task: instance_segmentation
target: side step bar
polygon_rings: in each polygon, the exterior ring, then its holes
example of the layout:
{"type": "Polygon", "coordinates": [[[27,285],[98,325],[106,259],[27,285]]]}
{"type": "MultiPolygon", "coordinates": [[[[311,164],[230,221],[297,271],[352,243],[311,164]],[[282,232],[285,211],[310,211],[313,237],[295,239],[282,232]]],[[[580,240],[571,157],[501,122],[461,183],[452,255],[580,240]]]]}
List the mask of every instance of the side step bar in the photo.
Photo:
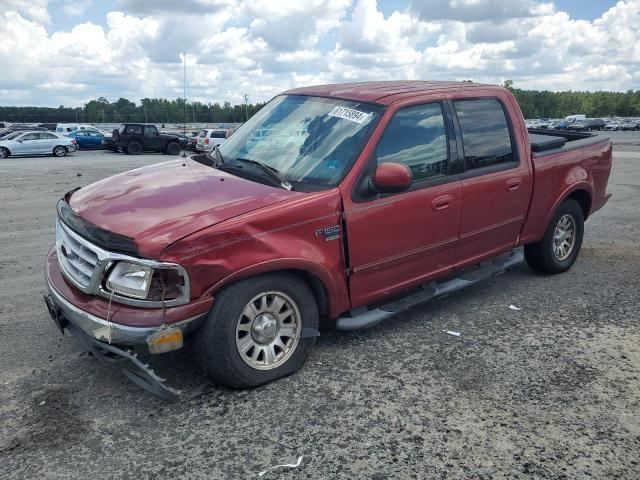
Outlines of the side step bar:
{"type": "Polygon", "coordinates": [[[335,323],[338,330],[357,330],[371,327],[412,307],[432,299],[446,295],[494,276],[498,275],[519,264],[525,259],[522,249],[515,249],[509,252],[480,263],[477,269],[464,273],[457,277],[442,283],[431,282],[420,286],[419,290],[408,295],[372,309],[365,307],[352,310],[345,316],[340,316],[335,323]]]}

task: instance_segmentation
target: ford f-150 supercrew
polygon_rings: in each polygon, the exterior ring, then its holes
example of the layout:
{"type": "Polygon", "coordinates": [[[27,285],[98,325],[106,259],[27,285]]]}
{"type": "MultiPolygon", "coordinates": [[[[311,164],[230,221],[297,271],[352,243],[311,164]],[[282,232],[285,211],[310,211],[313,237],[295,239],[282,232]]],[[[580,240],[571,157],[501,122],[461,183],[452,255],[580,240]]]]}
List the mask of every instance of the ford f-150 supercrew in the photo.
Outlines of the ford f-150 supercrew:
{"type": "Polygon", "coordinates": [[[512,93],[500,87],[467,83],[407,81],[345,84],[293,89],[277,96],[213,152],[173,160],[122,173],[66,194],[58,203],[56,243],[46,261],[47,305],[58,328],[71,330],[101,360],[119,365],[133,381],[163,396],[158,377],[133,353],[132,346],[157,354],[182,347],[188,336],[201,366],[214,382],[238,388],[257,386],[292,373],[301,367],[315,342],[320,318],[334,320],[338,330],[369,327],[407,308],[498,273],[525,259],[534,270],[552,275],[571,268],[581,247],[584,221],[605,204],[612,157],[611,141],[604,136],[548,130],[528,131],[512,93]]]}

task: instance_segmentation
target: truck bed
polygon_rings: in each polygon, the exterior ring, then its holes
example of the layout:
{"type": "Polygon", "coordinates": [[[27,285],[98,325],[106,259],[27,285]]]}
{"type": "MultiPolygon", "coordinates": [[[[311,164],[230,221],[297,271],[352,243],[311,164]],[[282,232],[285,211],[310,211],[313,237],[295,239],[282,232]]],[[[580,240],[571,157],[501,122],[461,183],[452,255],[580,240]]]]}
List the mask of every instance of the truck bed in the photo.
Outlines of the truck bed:
{"type": "Polygon", "coordinates": [[[534,157],[538,157],[560,153],[600,143],[610,139],[607,135],[587,133],[545,129],[528,129],[531,144],[531,148],[534,153],[534,157]]]}

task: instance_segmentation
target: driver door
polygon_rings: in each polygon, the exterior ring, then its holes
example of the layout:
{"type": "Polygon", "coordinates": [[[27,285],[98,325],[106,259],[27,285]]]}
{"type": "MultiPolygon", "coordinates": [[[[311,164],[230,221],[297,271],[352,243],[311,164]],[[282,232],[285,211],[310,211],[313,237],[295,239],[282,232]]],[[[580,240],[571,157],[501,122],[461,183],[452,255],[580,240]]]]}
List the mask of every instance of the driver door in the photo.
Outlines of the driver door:
{"type": "Polygon", "coordinates": [[[39,154],[39,147],[38,143],[39,139],[39,133],[27,133],[20,138],[15,142],[16,146],[14,148],[12,153],[19,155],[35,154],[39,154]]]}
{"type": "Polygon", "coordinates": [[[147,148],[157,150],[161,149],[162,145],[162,140],[160,134],[155,126],[150,126],[144,125],[144,147],[147,148]]]}
{"type": "MultiPolygon", "coordinates": [[[[450,141],[451,121],[440,101],[400,108],[391,119],[375,149],[375,154],[370,161],[379,164],[389,162],[405,164],[413,173],[413,185],[403,192],[391,194],[380,194],[369,189],[368,193],[358,194],[356,188],[350,198],[345,198],[345,213],[350,263],[351,267],[349,276],[352,307],[361,306],[385,296],[424,282],[449,271],[453,266],[455,249],[458,243],[462,204],[462,184],[456,175],[452,159],[456,158],[455,141],[450,141]]],[[[373,172],[376,165],[371,165],[367,172],[373,172]]]]}

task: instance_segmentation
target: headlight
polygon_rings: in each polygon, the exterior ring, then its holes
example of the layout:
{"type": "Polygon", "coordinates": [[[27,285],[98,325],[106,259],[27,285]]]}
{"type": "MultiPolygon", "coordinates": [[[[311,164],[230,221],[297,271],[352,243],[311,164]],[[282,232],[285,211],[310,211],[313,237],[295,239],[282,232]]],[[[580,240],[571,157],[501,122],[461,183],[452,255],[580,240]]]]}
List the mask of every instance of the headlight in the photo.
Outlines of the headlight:
{"type": "Polygon", "coordinates": [[[152,267],[131,262],[119,261],[111,268],[105,284],[106,292],[125,297],[153,302],[166,302],[179,301],[183,304],[188,298],[188,281],[186,277],[186,273],[181,267],[169,268],[152,267]]]}
{"type": "Polygon", "coordinates": [[[109,275],[106,284],[107,290],[116,294],[139,299],[146,299],[150,288],[153,269],[149,267],[126,262],[118,262],[114,267],[109,275]]]}

